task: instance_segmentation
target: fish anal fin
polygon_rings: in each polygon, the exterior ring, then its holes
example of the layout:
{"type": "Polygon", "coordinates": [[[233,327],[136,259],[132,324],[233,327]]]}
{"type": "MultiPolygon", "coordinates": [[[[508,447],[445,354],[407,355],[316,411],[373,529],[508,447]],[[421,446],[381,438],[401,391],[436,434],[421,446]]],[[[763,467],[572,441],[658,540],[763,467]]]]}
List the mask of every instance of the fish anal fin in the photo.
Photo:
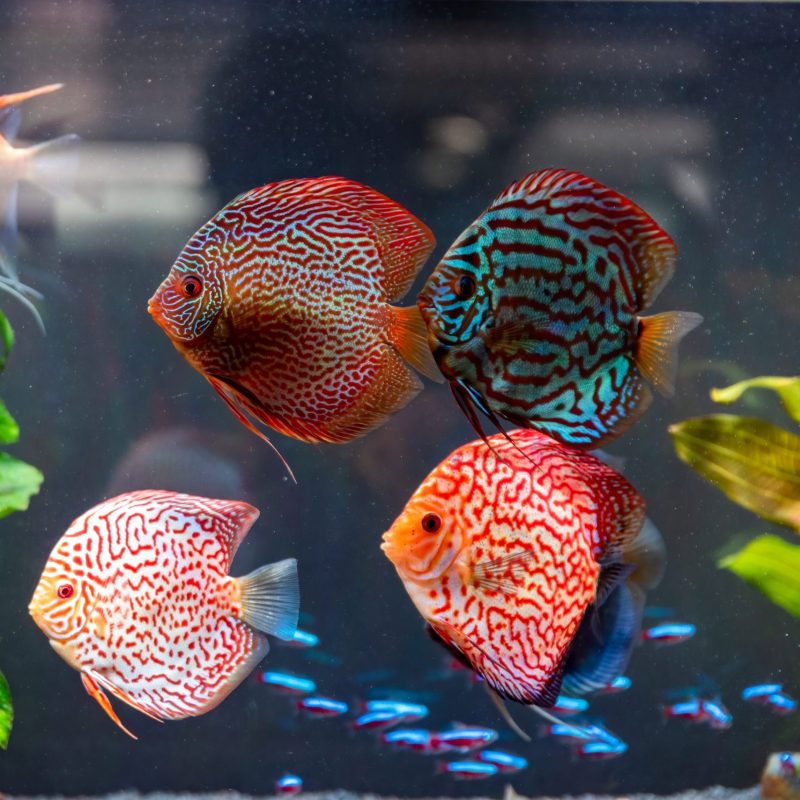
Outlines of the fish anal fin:
{"type": "Polygon", "coordinates": [[[114,710],[109,700],[101,688],[90,676],[81,671],[81,677],[83,685],[88,694],[96,701],[109,717],[122,731],[135,740],[139,738],[125,727],[114,710]]]}
{"type": "Polygon", "coordinates": [[[695,312],[666,312],[639,318],[640,329],[635,351],[636,364],[643,374],[662,395],[669,397],[674,396],[678,362],[678,347],[681,340],[690,332],[702,323],[703,317],[695,312]]]}
{"type": "Polygon", "coordinates": [[[528,573],[536,552],[532,550],[521,550],[495,559],[465,566],[468,580],[472,585],[509,594],[513,594],[517,592],[528,573]]]}
{"type": "Polygon", "coordinates": [[[387,306],[388,314],[387,336],[389,341],[410,365],[419,372],[431,380],[440,383],[444,382],[444,378],[435,362],[429,346],[427,330],[417,305],[406,307],[387,306]]]}
{"type": "Polygon", "coordinates": [[[423,384],[394,347],[385,342],[378,356],[378,362],[367,384],[352,403],[324,425],[329,442],[345,442],[368,433],[382,424],[391,416],[410,402],[423,389],[423,384]]]}
{"type": "Polygon", "coordinates": [[[578,219],[584,226],[594,218],[603,229],[613,231],[618,245],[628,251],[624,262],[631,265],[630,270],[636,296],[636,309],[640,310],[650,305],[673,275],[677,258],[677,249],[671,237],[640,207],[619,193],[582,174],[562,169],[548,169],[527,175],[504,189],[497,197],[490,208],[521,199],[533,206],[532,217],[540,215],[534,204],[539,200],[546,200],[553,212],[578,219]]]}

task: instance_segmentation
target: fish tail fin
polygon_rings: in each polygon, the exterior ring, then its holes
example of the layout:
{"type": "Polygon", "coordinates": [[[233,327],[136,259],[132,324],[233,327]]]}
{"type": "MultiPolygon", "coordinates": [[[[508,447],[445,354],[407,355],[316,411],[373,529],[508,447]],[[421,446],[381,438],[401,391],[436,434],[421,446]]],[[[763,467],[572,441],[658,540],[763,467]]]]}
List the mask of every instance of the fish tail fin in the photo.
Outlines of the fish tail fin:
{"type": "Polygon", "coordinates": [[[77,179],[79,164],[79,153],[77,147],[80,137],[74,134],[69,134],[35,145],[31,149],[31,180],[51,194],[57,196],[63,196],[73,191],[77,179]]]}
{"type": "Polygon", "coordinates": [[[662,580],[666,567],[667,556],[665,543],[661,534],[652,521],[646,517],[638,535],[626,545],[623,551],[623,557],[626,563],[634,567],[628,579],[646,590],[651,590],[657,587],[662,580]]]}
{"type": "Polygon", "coordinates": [[[389,318],[387,329],[388,338],[391,343],[411,366],[426,377],[438,383],[442,383],[444,379],[437,366],[428,344],[427,329],[417,305],[415,305],[407,307],[388,306],[389,318]]]}
{"type": "Polygon", "coordinates": [[[263,566],[238,580],[241,591],[241,619],[256,630],[272,635],[284,640],[291,640],[296,630],[299,616],[299,586],[296,559],[291,558],[263,566]]]}
{"type": "Polygon", "coordinates": [[[662,395],[669,397],[675,393],[675,381],[677,372],[678,346],[683,337],[703,322],[703,316],[693,312],[666,312],[639,318],[640,330],[635,352],[636,363],[642,373],[662,395]]]}

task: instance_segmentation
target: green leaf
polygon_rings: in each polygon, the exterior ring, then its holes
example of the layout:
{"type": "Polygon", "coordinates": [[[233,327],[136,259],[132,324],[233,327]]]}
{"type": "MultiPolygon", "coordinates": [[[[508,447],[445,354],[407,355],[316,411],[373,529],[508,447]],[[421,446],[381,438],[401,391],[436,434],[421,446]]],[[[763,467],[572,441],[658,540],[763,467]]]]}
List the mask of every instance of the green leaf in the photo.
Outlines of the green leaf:
{"type": "Polygon", "coordinates": [[[13,722],[14,715],[10,690],[9,686],[2,672],[0,672],[0,748],[6,750],[13,722]]]}
{"type": "Polygon", "coordinates": [[[6,316],[0,311],[0,344],[2,344],[2,353],[0,353],[0,373],[4,368],[8,357],[12,348],[14,341],[14,332],[6,316]]]}
{"type": "Polygon", "coordinates": [[[721,559],[718,566],[730,570],[758,589],[773,602],[795,616],[800,618],[800,546],[790,544],[777,536],[763,535],[758,537],[738,552],[721,559]]]}
{"type": "Polygon", "coordinates": [[[15,511],[27,510],[29,503],[30,497],[38,492],[43,479],[42,473],[34,467],[16,459],[4,452],[0,452],[0,519],[15,511]]]}
{"type": "Polygon", "coordinates": [[[15,442],[19,439],[19,428],[16,422],[11,415],[4,403],[0,399],[0,444],[11,444],[15,442]]]}
{"type": "Polygon", "coordinates": [[[736,401],[748,390],[752,388],[765,388],[776,392],[779,396],[786,412],[795,421],[800,422],[800,377],[763,376],[741,381],[722,389],[711,389],[711,398],[716,402],[724,404],[730,404],[736,401]]]}
{"type": "Polygon", "coordinates": [[[764,518],[790,527],[800,533],[800,437],[759,419],[726,415],[712,415],[688,420],[672,426],[669,430],[678,456],[702,476],[720,488],[730,499],[764,518]]]}

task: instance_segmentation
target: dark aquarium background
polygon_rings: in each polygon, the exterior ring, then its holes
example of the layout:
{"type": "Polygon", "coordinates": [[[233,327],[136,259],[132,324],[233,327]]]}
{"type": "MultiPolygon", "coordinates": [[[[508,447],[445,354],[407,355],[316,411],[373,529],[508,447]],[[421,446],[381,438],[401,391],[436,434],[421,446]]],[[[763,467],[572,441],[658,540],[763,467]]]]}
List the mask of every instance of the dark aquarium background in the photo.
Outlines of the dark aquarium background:
{"type": "MultiPolygon", "coordinates": [[[[0,92],[12,92],[59,80],[65,89],[25,105],[23,137],[36,142],[69,130],[83,137],[79,195],[54,200],[33,186],[20,190],[21,278],[44,294],[45,337],[14,300],[0,300],[17,330],[17,345],[0,383],[0,394],[20,423],[22,439],[11,452],[43,469],[46,482],[28,510],[0,521],[0,665],[12,687],[17,718],[8,751],[0,754],[0,790],[10,793],[93,794],[126,788],[269,793],[282,771],[298,772],[309,791],[338,788],[408,796],[501,794],[505,779],[465,785],[434,774],[434,760],[391,752],[341,720],[307,721],[295,716],[292,703],[249,679],[216,710],[197,719],[160,725],[115,702],[122,719],[141,737],[134,743],[112,725],[29,619],[26,606],[50,549],[74,517],[112,493],[135,488],[165,488],[248,500],[263,514],[236,557],[234,575],[289,555],[299,558],[305,626],[321,636],[320,649],[311,655],[275,645],[264,664],[313,676],[322,693],[354,702],[384,687],[411,692],[431,705],[430,727],[456,721],[498,726],[501,745],[530,758],[531,768],[512,779],[521,794],[666,791],[718,783],[741,787],[755,783],[769,751],[798,748],[800,717],[779,718],[740,702],[746,684],[773,678],[800,694],[797,622],[731,574],[715,567],[721,551],[770,526],[732,504],[678,461],[666,430],[669,423],[714,410],[708,390],[749,375],[797,373],[800,330],[800,6],[743,4],[262,2],[196,3],[161,0],[27,0],[0,8],[0,92]],[[670,649],[637,648],[630,667],[631,691],[595,700],[592,710],[630,745],[625,757],[606,763],[574,762],[568,750],[540,737],[527,746],[509,733],[481,688],[448,671],[446,657],[429,639],[391,564],[379,550],[380,538],[429,469],[474,435],[444,386],[431,385],[383,428],[347,446],[312,446],[274,436],[300,480],[293,486],[273,453],[240,425],[146,314],[146,303],[192,232],[239,192],[278,179],[339,174],[367,183],[401,203],[431,226],[439,243],[422,279],[454,238],[506,184],[530,171],[553,166],[583,171],[635,199],[671,233],[681,250],[678,271],[654,310],[692,309],[706,317],[683,347],[677,397],[656,401],[643,420],[608,449],[626,459],[626,475],[644,496],[669,549],[668,575],[648,601],[699,627],[694,640],[670,649]],[[735,718],[727,732],[663,722],[659,708],[666,691],[700,683],[715,684],[735,718]]],[[[780,406],[765,394],[751,412],[785,425],[780,406]]],[[[513,706],[514,717],[533,734],[541,723],[529,710],[513,706]]]]}

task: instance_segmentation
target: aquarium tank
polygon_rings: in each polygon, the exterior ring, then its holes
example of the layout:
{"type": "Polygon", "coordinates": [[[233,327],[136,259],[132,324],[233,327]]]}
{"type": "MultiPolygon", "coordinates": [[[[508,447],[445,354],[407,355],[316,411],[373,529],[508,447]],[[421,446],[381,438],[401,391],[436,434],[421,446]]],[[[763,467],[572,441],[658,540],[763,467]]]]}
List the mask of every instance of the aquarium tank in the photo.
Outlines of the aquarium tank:
{"type": "Polygon", "coordinates": [[[800,361],[800,227],[800,7],[791,3],[418,2],[30,0],[0,9],[0,743],[0,793],[10,797],[239,792],[248,795],[342,792],[399,797],[622,795],[747,790],[773,797],[798,790],[800,669],[800,361]]]}

